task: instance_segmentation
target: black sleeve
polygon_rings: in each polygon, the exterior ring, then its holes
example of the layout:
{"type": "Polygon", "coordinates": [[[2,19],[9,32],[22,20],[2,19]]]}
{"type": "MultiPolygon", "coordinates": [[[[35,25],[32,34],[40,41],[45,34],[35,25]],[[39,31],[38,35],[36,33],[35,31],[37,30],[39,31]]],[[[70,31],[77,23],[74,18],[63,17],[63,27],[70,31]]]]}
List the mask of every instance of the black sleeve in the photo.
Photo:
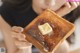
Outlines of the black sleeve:
{"type": "Polygon", "coordinates": [[[2,0],[2,2],[10,5],[10,6],[14,5],[12,6],[17,6],[25,2],[26,2],[27,6],[33,1],[31,0],[2,0]]]}
{"type": "Polygon", "coordinates": [[[6,3],[2,3],[4,4],[0,7],[0,13],[3,17],[5,20],[6,21],[12,26],[19,26],[24,27],[30,23],[37,15],[33,10],[31,4],[31,3],[27,6],[26,7],[26,2],[22,3],[24,4],[20,4],[16,7],[17,6],[10,6],[10,5],[6,3]]]}

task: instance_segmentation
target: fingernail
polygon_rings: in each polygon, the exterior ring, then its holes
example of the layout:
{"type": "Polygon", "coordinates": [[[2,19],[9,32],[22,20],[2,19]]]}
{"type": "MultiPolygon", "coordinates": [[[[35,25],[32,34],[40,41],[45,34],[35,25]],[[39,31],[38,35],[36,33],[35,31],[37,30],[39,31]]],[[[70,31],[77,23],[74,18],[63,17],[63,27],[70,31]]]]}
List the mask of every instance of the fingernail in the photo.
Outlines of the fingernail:
{"type": "Polygon", "coordinates": [[[23,28],[21,27],[13,26],[12,29],[13,31],[18,32],[22,32],[23,30],[23,28]]]}

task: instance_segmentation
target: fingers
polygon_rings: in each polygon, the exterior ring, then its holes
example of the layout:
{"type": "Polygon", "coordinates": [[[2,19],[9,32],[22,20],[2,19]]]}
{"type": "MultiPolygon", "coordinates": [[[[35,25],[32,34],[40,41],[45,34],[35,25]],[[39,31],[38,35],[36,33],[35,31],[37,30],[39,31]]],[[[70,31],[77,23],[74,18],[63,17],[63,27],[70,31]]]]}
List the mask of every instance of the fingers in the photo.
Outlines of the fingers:
{"type": "Polygon", "coordinates": [[[16,53],[31,53],[32,49],[31,51],[32,44],[26,41],[26,42],[15,40],[15,46],[16,46],[18,50],[17,49],[16,53]]]}
{"type": "Polygon", "coordinates": [[[31,48],[32,44],[28,42],[25,38],[26,36],[20,32],[24,31],[23,30],[23,29],[24,28],[15,26],[13,27],[12,28],[12,36],[14,40],[14,43],[17,49],[17,51],[15,52],[20,53],[28,53],[26,52],[31,53],[31,48]]]}
{"type": "Polygon", "coordinates": [[[78,6],[79,4],[79,2],[75,2],[77,3],[78,6]]]}
{"type": "Polygon", "coordinates": [[[76,7],[77,9],[77,5],[78,6],[76,2],[70,2],[71,6],[71,8],[73,11],[76,7]]]}
{"type": "Polygon", "coordinates": [[[18,32],[18,33],[23,31],[23,28],[21,27],[13,26],[12,29],[13,31],[18,32]]]}
{"type": "Polygon", "coordinates": [[[25,40],[26,36],[24,34],[20,33],[19,33],[12,32],[12,37],[17,40],[22,41],[26,41],[26,38],[25,40]]]}
{"type": "Polygon", "coordinates": [[[32,46],[32,44],[27,41],[26,42],[15,40],[15,45],[16,45],[18,49],[25,49],[32,46]]]}
{"type": "Polygon", "coordinates": [[[66,7],[63,7],[56,11],[57,14],[61,16],[63,16],[69,13],[70,11],[69,7],[70,8],[71,7],[67,2],[66,7]]]}
{"type": "Polygon", "coordinates": [[[66,7],[71,8],[71,6],[68,1],[65,5],[66,7]]]}
{"type": "Polygon", "coordinates": [[[73,10],[79,6],[78,2],[69,2],[65,3],[63,7],[56,11],[56,13],[60,15],[61,16],[63,16],[69,13],[73,10]]]}
{"type": "Polygon", "coordinates": [[[12,31],[12,37],[18,40],[23,41],[27,41],[25,39],[25,35],[21,33],[23,30],[23,29],[24,28],[15,26],[13,27],[12,28],[13,33],[12,31]]]}

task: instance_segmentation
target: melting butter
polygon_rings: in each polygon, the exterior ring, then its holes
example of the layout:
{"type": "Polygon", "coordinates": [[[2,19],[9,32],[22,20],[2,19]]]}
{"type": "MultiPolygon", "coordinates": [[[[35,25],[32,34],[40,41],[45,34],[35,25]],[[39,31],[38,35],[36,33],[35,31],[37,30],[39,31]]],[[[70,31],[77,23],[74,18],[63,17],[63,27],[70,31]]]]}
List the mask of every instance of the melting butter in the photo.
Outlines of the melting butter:
{"type": "Polygon", "coordinates": [[[52,27],[48,24],[50,23],[45,23],[41,25],[38,25],[38,28],[42,34],[43,35],[44,35],[48,34],[52,32],[52,27]]]}

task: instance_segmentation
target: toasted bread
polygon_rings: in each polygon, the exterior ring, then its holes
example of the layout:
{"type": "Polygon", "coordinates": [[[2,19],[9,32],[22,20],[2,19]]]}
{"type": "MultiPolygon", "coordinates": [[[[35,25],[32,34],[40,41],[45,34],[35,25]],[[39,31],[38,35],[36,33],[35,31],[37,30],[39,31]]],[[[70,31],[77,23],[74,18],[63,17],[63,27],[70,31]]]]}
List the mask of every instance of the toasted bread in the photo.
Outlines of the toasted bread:
{"type": "Polygon", "coordinates": [[[26,26],[23,32],[26,36],[26,40],[28,40],[30,42],[37,48],[44,53],[50,53],[54,52],[59,45],[68,37],[72,34],[75,28],[75,26],[73,24],[66,20],[61,17],[51,10],[49,9],[46,10],[41,14],[35,18],[31,23],[30,21],[30,24],[26,26]]]}

